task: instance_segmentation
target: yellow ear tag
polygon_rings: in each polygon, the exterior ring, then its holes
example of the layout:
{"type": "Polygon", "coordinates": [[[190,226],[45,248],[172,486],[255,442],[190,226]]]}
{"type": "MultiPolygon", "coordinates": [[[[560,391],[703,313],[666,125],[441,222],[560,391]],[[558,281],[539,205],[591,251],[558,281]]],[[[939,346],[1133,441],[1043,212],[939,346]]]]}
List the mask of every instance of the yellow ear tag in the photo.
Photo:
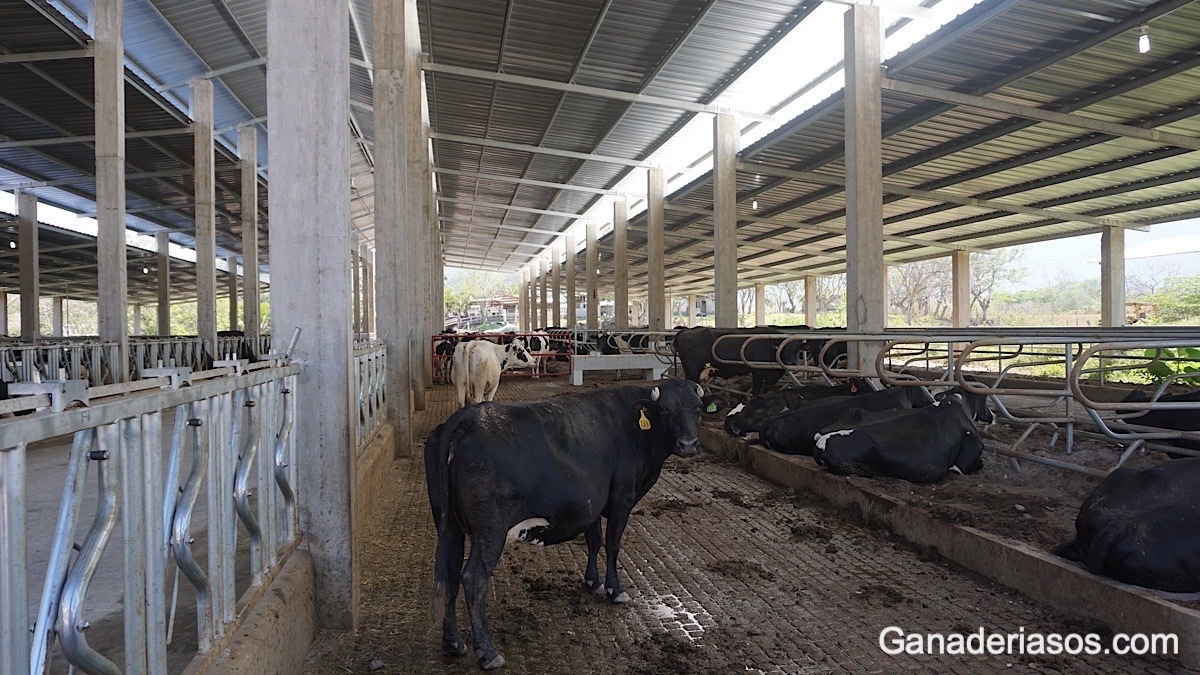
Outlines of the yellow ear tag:
{"type": "Polygon", "coordinates": [[[640,413],[640,418],[638,422],[639,428],[644,431],[650,430],[651,426],[650,420],[646,417],[644,409],[639,411],[640,413]]]}

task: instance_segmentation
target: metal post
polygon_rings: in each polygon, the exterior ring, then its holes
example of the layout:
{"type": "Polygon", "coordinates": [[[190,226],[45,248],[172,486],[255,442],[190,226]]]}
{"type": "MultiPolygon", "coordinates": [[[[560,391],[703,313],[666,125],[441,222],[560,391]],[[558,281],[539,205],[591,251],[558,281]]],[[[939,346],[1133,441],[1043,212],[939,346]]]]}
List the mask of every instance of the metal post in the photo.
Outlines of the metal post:
{"type": "Polygon", "coordinates": [[[22,443],[12,448],[0,449],[0,652],[8,663],[0,664],[0,673],[29,673],[29,630],[26,547],[27,537],[25,524],[26,508],[26,445],[22,443]]]}

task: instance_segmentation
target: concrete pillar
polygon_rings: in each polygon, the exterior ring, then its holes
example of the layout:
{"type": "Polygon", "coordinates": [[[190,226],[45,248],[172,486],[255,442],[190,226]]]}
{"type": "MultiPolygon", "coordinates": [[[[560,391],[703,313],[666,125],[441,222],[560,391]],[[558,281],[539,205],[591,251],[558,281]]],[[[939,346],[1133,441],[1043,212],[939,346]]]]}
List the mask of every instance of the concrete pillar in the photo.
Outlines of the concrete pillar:
{"type": "Polygon", "coordinates": [[[562,314],[561,309],[561,254],[558,248],[556,247],[551,249],[552,255],[551,263],[552,285],[552,318],[551,325],[561,327],[562,314]]]}
{"type": "Polygon", "coordinates": [[[419,30],[416,25],[415,0],[374,0],[373,4],[373,57],[375,130],[374,149],[375,166],[376,282],[377,333],[387,336],[388,360],[387,397],[389,418],[395,430],[395,454],[400,457],[410,456],[413,437],[412,410],[416,403],[412,382],[414,355],[410,333],[416,333],[414,287],[410,278],[417,266],[409,251],[413,244],[408,234],[407,201],[426,188],[406,169],[410,136],[418,135],[419,105],[414,106],[417,79],[414,69],[420,54],[419,30]]]}
{"type": "Polygon", "coordinates": [[[538,321],[537,315],[538,309],[537,296],[536,292],[537,286],[537,272],[536,261],[531,261],[527,267],[527,272],[528,286],[526,290],[527,294],[528,316],[528,323],[526,327],[526,331],[531,331],[538,321]]]}
{"type": "Polygon", "coordinates": [[[598,267],[598,225],[592,221],[588,221],[586,227],[586,328],[591,331],[598,330],[599,326],[598,267]]]}
{"type": "MultiPolygon", "coordinates": [[[[347,253],[350,232],[348,119],[349,17],[345,5],[324,0],[269,0],[267,4],[267,42],[272,61],[267,73],[272,218],[270,226],[272,334],[284,344],[298,326],[302,331],[299,348],[308,355],[295,392],[296,411],[293,432],[303,443],[304,459],[297,465],[300,527],[314,562],[317,617],[320,627],[356,630],[359,610],[359,566],[355,515],[356,475],[353,427],[357,420],[356,396],[352,386],[351,283],[347,253]]],[[[392,2],[379,2],[375,9],[376,123],[376,233],[384,250],[397,252],[382,267],[402,269],[404,256],[396,222],[404,212],[405,186],[393,172],[403,164],[403,128],[390,105],[380,105],[381,98],[395,104],[401,88],[389,86],[391,71],[381,77],[379,67],[394,65],[389,58],[404,35],[397,37],[392,2]]],[[[400,451],[407,455],[410,408],[408,376],[406,314],[391,305],[404,291],[389,270],[390,286],[384,293],[391,330],[388,389],[389,419],[404,435],[400,451]]],[[[394,3],[397,10],[413,3],[394,3]]]]}
{"type": "Polygon", "coordinates": [[[238,143],[239,165],[241,173],[241,184],[240,189],[243,283],[244,327],[246,339],[254,354],[258,356],[261,331],[261,287],[258,264],[258,192],[257,169],[257,129],[253,126],[246,126],[239,130],[238,143]]]}
{"type": "Polygon", "coordinates": [[[95,137],[98,286],[98,327],[100,340],[117,344],[119,352],[116,379],[126,381],[128,377],[127,281],[125,211],[125,162],[124,99],[125,85],[123,31],[123,0],[94,0],[91,4],[91,21],[94,32],[93,48],[95,137]]]}
{"type": "Polygon", "coordinates": [[[573,235],[565,236],[566,249],[565,266],[566,286],[565,290],[567,303],[565,326],[573,331],[577,322],[576,289],[575,262],[576,253],[575,239],[573,235]]]}
{"type": "MultiPolygon", "coordinates": [[[[850,333],[880,333],[886,325],[887,303],[883,257],[882,202],[880,51],[881,45],[879,10],[878,6],[852,5],[845,14],[845,51],[846,77],[845,97],[847,264],[847,328],[850,333]]],[[[878,345],[857,350],[852,342],[849,357],[849,368],[873,368],[878,345]]]]}
{"type": "Polygon", "coordinates": [[[620,329],[629,329],[629,290],[628,281],[629,277],[627,233],[628,229],[628,208],[626,198],[620,197],[614,203],[613,228],[614,256],[614,300],[615,328],[620,329]]]}
{"type": "Polygon", "coordinates": [[[1106,227],[1102,230],[1101,245],[1101,325],[1108,327],[1125,325],[1125,232],[1122,227],[1106,227]]]}
{"type": "Polygon", "coordinates": [[[754,286],[755,299],[754,303],[755,309],[755,326],[761,326],[766,325],[765,287],[763,283],[755,283],[754,286]]]}
{"type": "Polygon", "coordinates": [[[696,325],[697,313],[697,297],[694,293],[687,296],[687,303],[688,307],[687,312],[687,325],[691,327],[696,325]]]}
{"type": "MultiPolygon", "coordinates": [[[[64,296],[54,296],[51,300],[52,307],[51,326],[51,334],[56,337],[64,337],[64,296]]],[[[141,304],[134,305],[135,323],[134,321],[135,333],[140,335],[140,316],[141,304]]]]}
{"type": "MultiPolygon", "coordinates": [[[[364,276],[365,288],[364,294],[367,309],[366,314],[367,325],[366,330],[370,336],[376,336],[375,287],[375,275],[374,250],[369,247],[364,246],[365,272],[364,276]]],[[[437,305],[442,308],[442,323],[438,326],[439,331],[444,328],[444,302],[437,305]]],[[[439,289],[441,289],[440,272],[439,273],[439,289]]]]}
{"type": "Polygon", "coordinates": [[[229,304],[229,329],[235,331],[239,329],[238,282],[237,266],[238,256],[227,256],[226,261],[227,271],[226,275],[229,304]]]}
{"type": "Polygon", "coordinates": [[[517,322],[518,330],[522,332],[527,331],[527,308],[526,271],[523,269],[518,270],[518,278],[517,295],[518,301],[517,310],[518,318],[517,322]]]}
{"type": "MultiPolygon", "coordinates": [[[[142,334],[141,326],[142,320],[142,305],[138,303],[133,304],[132,331],[132,335],[139,336],[142,334]]],[[[54,334],[61,335],[61,311],[62,313],[61,297],[55,297],[55,311],[58,328],[54,334]]]]}
{"type": "Polygon", "coordinates": [[[737,269],[736,154],[738,150],[739,134],[736,118],[732,114],[722,113],[714,116],[714,140],[713,144],[714,238],[715,326],[720,327],[738,327],[737,293],[737,269]]]}
{"type": "Polygon", "coordinates": [[[7,292],[0,292],[0,304],[2,304],[2,311],[0,311],[0,336],[8,336],[8,326],[9,328],[8,313],[9,305],[7,292]]]}
{"type": "Polygon", "coordinates": [[[351,233],[351,270],[353,303],[352,312],[352,330],[356,337],[362,332],[361,265],[359,254],[359,239],[357,235],[351,233]]]}
{"type": "Polygon", "coordinates": [[[952,262],[952,327],[966,327],[970,325],[971,313],[970,270],[970,251],[955,251],[951,254],[952,262]]]}
{"type": "Polygon", "coordinates": [[[36,341],[40,339],[40,274],[39,263],[40,251],[37,209],[38,204],[35,194],[31,192],[18,190],[16,194],[18,217],[18,252],[21,323],[21,339],[28,341],[36,341]]]}
{"type": "Polygon", "coordinates": [[[214,358],[219,358],[216,352],[216,332],[215,200],[214,150],[213,131],[213,89],[211,80],[195,79],[192,83],[191,113],[193,121],[195,156],[195,232],[197,307],[197,330],[201,339],[214,358]]]}
{"type": "Polygon", "coordinates": [[[652,167],[648,170],[647,223],[647,322],[650,330],[659,331],[664,329],[665,319],[665,255],[664,212],[665,204],[663,170],[659,167],[652,167]]]}
{"type": "Polygon", "coordinates": [[[550,325],[550,308],[549,293],[550,285],[549,281],[550,277],[549,261],[543,257],[539,257],[539,286],[538,290],[539,310],[539,324],[534,328],[543,328],[550,325]]]}
{"type": "Polygon", "coordinates": [[[157,276],[157,295],[158,299],[156,309],[157,319],[157,334],[162,336],[171,335],[170,320],[170,273],[169,234],[165,232],[160,232],[155,234],[156,244],[157,276]]]}
{"type": "Polygon", "coordinates": [[[804,275],[804,299],[803,303],[805,320],[804,318],[804,323],[811,327],[815,327],[817,320],[817,277],[814,275],[804,275]]]}

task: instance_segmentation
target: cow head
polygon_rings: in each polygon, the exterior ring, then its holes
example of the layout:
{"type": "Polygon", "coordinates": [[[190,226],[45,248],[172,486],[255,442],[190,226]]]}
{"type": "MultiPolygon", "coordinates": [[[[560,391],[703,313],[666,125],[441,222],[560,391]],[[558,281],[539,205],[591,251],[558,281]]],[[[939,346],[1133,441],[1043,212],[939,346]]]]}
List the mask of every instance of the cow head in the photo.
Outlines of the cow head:
{"type": "Polygon", "coordinates": [[[522,341],[514,341],[505,346],[500,363],[501,371],[512,369],[528,368],[532,366],[533,360],[522,341]]]}
{"type": "Polygon", "coordinates": [[[648,423],[643,427],[643,431],[658,425],[668,440],[673,442],[671,453],[684,457],[693,456],[700,452],[699,433],[699,421],[702,405],[702,388],[697,384],[681,379],[670,379],[651,389],[649,401],[638,401],[635,407],[635,412],[640,421],[643,415],[648,423]]]}

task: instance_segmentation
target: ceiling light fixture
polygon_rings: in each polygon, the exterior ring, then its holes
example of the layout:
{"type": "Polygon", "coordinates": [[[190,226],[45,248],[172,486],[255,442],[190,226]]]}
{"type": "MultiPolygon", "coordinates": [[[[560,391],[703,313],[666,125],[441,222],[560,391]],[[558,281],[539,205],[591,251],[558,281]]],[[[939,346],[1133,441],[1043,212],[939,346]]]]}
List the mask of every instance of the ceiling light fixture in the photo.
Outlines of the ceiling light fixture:
{"type": "Polygon", "coordinates": [[[1138,39],[1138,51],[1143,54],[1149,52],[1150,48],[1150,42],[1148,34],[1148,24],[1141,24],[1138,39]]]}
{"type": "Polygon", "coordinates": [[[752,203],[752,210],[758,210],[758,204],[757,200],[753,200],[752,203]]]}

